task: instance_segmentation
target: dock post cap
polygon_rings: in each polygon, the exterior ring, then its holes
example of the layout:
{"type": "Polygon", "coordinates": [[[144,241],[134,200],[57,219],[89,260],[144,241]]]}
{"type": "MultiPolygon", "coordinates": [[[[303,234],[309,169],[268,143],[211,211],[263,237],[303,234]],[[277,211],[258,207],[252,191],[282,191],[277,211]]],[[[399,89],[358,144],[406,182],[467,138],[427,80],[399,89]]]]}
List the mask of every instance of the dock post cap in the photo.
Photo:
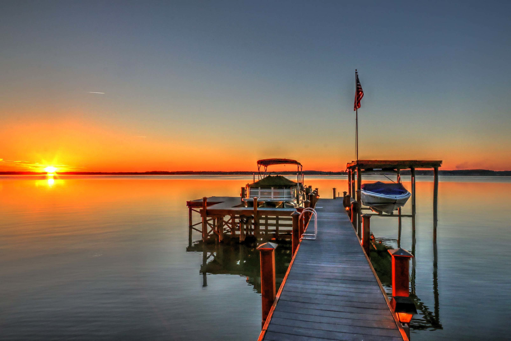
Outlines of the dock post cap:
{"type": "Polygon", "coordinates": [[[269,242],[265,242],[267,243],[262,244],[257,247],[257,250],[262,251],[270,251],[276,249],[278,246],[278,244],[269,242]]]}
{"type": "Polygon", "coordinates": [[[296,216],[300,216],[300,214],[296,209],[291,215],[292,217],[296,216]]]}
{"type": "Polygon", "coordinates": [[[366,218],[370,218],[372,215],[373,214],[369,214],[365,213],[366,214],[362,214],[362,217],[366,218]]]}
{"type": "Polygon", "coordinates": [[[411,258],[415,257],[408,251],[402,248],[398,248],[400,249],[392,249],[387,251],[391,254],[391,256],[403,257],[407,257],[411,258]]]}

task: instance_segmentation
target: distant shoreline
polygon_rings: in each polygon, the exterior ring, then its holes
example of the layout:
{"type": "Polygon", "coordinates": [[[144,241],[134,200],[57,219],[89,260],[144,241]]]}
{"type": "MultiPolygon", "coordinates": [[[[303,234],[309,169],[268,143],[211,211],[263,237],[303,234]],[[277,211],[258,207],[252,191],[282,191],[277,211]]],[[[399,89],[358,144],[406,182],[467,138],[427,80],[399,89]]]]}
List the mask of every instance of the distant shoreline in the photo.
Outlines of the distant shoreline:
{"type": "MultiPolygon", "coordinates": [[[[217,171],[177,171],[173,172],[165,171],[149,171],[147,172],[57,172],[58,175],[138,175],[142,176],[151,175],[251,175],[255,172],[245,171],[231,171],[227,172],[217,171]]],[[[439,170],[439,175],[448,176],[511,176],[511,171],[476,170],[439,170]]],[[[346,172],[311,171],[304,171],[304,175],[346,175],[346,172]]],[[[0,172],[0,175],[46,175],[46,172],[14,172],[0,172]]],[[[433,170],[416,170],[416,175],[433,175],[433,170]]],[[[402,170],[401,175],[410,175],[410,170],[402,170]]],[[[286,175],[295,174],[295,172],[277,172],[277,173],[286,175]]]]}

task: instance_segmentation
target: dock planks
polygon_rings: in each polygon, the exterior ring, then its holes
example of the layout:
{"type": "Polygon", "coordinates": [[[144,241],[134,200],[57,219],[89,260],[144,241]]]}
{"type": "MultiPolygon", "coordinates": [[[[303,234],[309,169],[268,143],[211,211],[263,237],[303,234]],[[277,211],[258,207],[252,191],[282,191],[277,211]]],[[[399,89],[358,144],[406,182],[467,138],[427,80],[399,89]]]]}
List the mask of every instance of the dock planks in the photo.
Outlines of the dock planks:
{"type": "Polygon", "coordinates": [[[318,214],[318,235],[316,240],[303,240],[299,248],[272,310],[264,326],[259,339],[268,341],[297,340],[403,340],[402,332],[399,328],[389,308],[387,301],[363,251],[358,239],[342,205],[342,200],[320,199],[315,207],[318,214]]]}

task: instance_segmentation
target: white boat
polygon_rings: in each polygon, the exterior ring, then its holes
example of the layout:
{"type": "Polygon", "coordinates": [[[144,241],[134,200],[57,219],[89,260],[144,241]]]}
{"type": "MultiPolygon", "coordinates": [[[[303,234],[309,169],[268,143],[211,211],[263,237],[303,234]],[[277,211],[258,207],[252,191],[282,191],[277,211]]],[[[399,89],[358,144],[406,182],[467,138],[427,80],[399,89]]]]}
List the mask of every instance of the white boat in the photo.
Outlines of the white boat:
{"type": "Polygon", "coordinates": [[[248,184],[242,194],[242,200],[246,207],[253,207],[254,201],[254,197],[258,197],[258,207],[290,208],[303,207],[307,190],[304,184],[304,177],[302,165],[297,160],[283,159],[266,159],[257,161],[258,169],[258,181],[254,181],[252,184],[248,184]],[[282,165],[285,164],[297,165],[296,182],[292,181],[281,175],[269,173],[267,167],[274,165],[282,165]]]}
{"type": "Polygon", "coordinates": [[[397,209],[405,205],[411,195],[409,191],[405,189],[401,183],[390,183],[376,182],[362,185],[361,192],[362,204],[369,207],[374,211],[380,213],[384,212],[390,214],[397,209]]]}

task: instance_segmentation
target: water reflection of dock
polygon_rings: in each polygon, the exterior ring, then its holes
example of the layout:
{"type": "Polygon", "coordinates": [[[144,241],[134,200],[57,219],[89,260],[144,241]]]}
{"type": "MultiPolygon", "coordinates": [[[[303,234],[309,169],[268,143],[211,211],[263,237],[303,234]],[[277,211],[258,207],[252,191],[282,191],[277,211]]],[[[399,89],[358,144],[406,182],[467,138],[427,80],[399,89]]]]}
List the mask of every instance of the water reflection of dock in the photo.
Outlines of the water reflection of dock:
{"type": "MultiPolygon", "coordinates": [[[[247,245],[234,243],[226,244],[219,244],[203,243],[199,241],[188,247],[186,252],[198,252],[202,253],[202,263],[200,269],[200,273],[203,279],[203,286],[208,286],[207,275],[237,275],[247,278],[247,282],[251,284],[257,292],[260,292],[260,270],[259,253],[256,249],[255,245],[247,245]]],[[[278,287],[282,281],[291,259],[291,244],[284,242],[280,243],[275,255],[276,259],[276,281],[278,287]]]]}

